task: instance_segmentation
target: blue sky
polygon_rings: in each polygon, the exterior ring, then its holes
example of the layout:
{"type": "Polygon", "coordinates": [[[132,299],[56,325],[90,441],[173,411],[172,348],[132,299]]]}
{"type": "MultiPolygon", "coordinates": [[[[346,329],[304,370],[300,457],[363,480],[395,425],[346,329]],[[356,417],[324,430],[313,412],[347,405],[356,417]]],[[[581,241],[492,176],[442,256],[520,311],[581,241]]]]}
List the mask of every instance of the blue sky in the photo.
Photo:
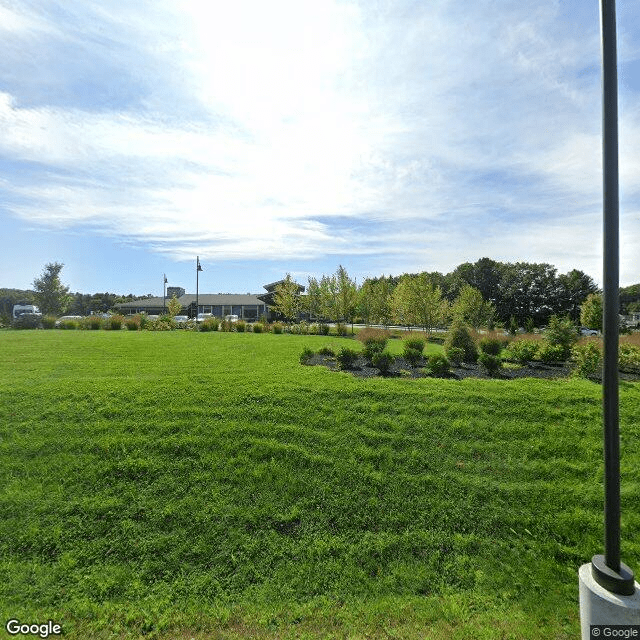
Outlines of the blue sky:
{"type": "MultiPolygon", "coordinates": [[[[550,262],[562,272],[579,267],[601,283],[602,242],[599,19],[597,2],[538,0],[318,1],[73,0],[0,0],[0,217],[4,234],[0,286],[28,288],[47,262],[64,262],[63,280],[74,291],[161,294],[163,272],[171,284],[194,291],[196,254],[205,268],[199,280],[203,292],[254,292],[289,272],[303,284],[309,275],[332,274],[340,263],[355,277],[450,269],[485,256],[504,261],[550,262]]],[[[621,284],[640,282],[640,13],[636,2],[617,3],[620,89],[621,284]]]]}

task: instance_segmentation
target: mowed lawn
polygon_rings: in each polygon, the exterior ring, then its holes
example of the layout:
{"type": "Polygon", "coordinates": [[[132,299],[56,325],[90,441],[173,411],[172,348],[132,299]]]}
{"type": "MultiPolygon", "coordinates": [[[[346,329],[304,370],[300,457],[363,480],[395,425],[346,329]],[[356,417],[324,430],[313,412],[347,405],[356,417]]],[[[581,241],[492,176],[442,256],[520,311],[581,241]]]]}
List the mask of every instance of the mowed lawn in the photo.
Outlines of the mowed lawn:
{"type": "MultiPolygon", "coordinates": [[[[601,387],[585,380],[513,380],[365,379],[298,364],[302,348],[360,343],[340,338],[264,334],[56,331],[0,331],[0,618],[32,623],[53,620],[62,625],[66,638],[540,638],[576,638],[579,633],[577,569],[602,549],[601,387]]],[[[640,383],[621,385],[623,560],[640,574],[640,383]]]]}

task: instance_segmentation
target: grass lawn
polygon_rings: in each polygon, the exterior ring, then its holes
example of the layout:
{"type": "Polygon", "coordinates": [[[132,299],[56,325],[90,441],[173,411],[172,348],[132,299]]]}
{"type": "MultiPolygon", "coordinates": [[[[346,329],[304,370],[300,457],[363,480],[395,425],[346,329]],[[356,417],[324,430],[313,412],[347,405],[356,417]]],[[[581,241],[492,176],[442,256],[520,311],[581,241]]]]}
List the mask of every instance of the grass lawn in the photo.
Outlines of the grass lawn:
{"type": "MultiPolygon", "coordinates": [[[[579,636],[577,569],[602,549],[602,475],[600,386],[584,380],[518,380],[364,379],[298,364],[301,349],[360,344],[347,339],[293,335],[166,332],[52,331],[0,331],[0,619],[27,622],[59,622],[67,638],[373,638],[566,639],[579,636]]],[[[621,384],[623,561],[640,574],[640,383],[621,384]]]]}

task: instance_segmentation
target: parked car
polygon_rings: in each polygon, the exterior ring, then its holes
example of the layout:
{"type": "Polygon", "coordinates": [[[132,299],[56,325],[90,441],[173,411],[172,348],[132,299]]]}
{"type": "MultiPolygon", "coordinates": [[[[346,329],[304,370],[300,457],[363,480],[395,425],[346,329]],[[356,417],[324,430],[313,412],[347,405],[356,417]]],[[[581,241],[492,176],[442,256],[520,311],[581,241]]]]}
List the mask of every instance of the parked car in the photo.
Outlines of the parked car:
{"type": "Polygon", "coordinates": [[[238,322],[239,318],[238,315],[232,314],[228,315],[226,315],[224,319],[228,322],[232,322],[233,323],[238,322]]]}
{"type": "Polygon", "coordinates": [[[201,322],[207,319],[208,318],[213,317],[213,314],[211,313],[199,313],[196,320],[197,322],[201,322]]]}
{"type": "Polygon", "coordinates": [[[599,332],[596,330],[583,327],[582,326],[579,333],[583,336],[598,336],[599,332]]]}
{"type": "Polygon", "coordinates": [[[176,323],[180,323],[187,322],[189,319],[187,315],[177,315],[173,318],[176,323]]]}
{"type": "Polygon", "coordinates": [[[83,316],[77,315],[67,315],[60,317],[57,321],[56,319],[55,326],[58,327],[62,322],[69,321],[75,321],[82,320],[83,316]]]}

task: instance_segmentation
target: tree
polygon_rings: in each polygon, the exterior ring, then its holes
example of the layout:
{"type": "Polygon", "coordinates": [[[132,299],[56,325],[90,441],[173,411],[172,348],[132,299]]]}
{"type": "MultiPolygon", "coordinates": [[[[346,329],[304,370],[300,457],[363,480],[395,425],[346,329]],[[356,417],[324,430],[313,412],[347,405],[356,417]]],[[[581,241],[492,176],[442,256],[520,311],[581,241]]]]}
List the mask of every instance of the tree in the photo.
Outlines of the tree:
{"type": "Polygon", "coordinates": [[[292,280],[291,275],[287,273],[285,279],[276,286],[273,301],[272,308],[277,312],[283,315],[286,320],[291,321],[297,319],[300,308],[300,304],[299,285],[292,280]]]}
{"type": "Polygon", "coordinates": [[[479,290],[465,283],[459,293],[452,306],[452,316],[459,317],[467,324],[475,329],[488,326],[493,319],[495,311],[493,305],[485,300],[479,290]]]}
{"type": "Polygon", "coordinates": [[[580,309],[580,321],[582,325],[587,328],[602,331],[603,321],[603,302],[602,295],[591,293],[585,300],[580,309]]]}
{"type": "Polygon", "coordinates": [[[167,304],[168,313],[172,318],[180,313],[182,306],[174,294],[171,300],[167,304]]]}
{"type": "Polygon", "coordinates": [[[423,273],[418,275],[408,275],[401,278],[393,293],[392,304],[396,321],[401,324],[422,326],[426,332],[430,333],[432,328],[440,324],[444,321],[448,308],[448,303],[442,296],[440,286],[434,286],[428,274],[423,273]]]}
{"type": "Polygon", "coordinates": [[[356,311],[357,297],[357,289],[355,281],[349,278],[347,271],[340,264],[335,274],[336,290],[336,320],[341,321],[349,321],[353,324],[353,319],[356,311]]]}
{"type": "Polygon", "coordinates": [[[69,288],[61,283],[60,278],[60,273],[64,264],[55,262],[46,264],[43,272],[40,278],[34,279],[33,284],[37,304],[41,311],[45,315],[63,315],[70,305],[73,298],[69,293],[69,288]]]}

